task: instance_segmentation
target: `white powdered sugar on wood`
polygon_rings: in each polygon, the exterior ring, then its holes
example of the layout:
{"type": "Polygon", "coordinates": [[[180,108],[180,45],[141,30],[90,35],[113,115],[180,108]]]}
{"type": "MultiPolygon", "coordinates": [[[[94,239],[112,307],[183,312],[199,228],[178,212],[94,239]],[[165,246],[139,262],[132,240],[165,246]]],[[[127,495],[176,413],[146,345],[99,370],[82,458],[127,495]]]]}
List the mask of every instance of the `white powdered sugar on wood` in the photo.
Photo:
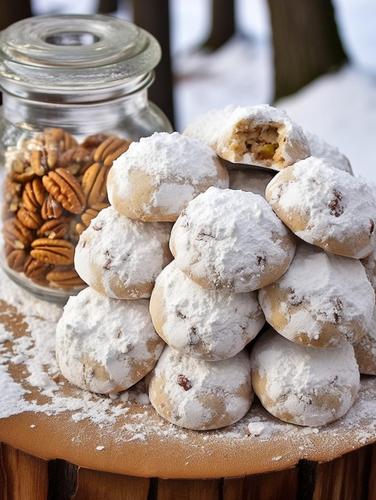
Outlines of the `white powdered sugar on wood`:
{"type": "Polygon", "coordinates": [[[163,334],[169,345],[193,357],[202,357],[211,361],[232,357],[243,349],[245,345],[255,337],[264,324],[264,317],[257,300],[257,296],[254,292],[239,294],[231,293],[225,290],[215,290],[205,289],[196,284],[177,268],[174,260],[162,272],[157,279],[153,294],[161,295],[163,312],[163,334]]]}
{"type": "MultiPolygon", "coordinates": [[[[375,302],[375,294],[363,268],[360,262],[356,260],[329,254],[315,247],[302,243],[297,248],[294,258],[288,270],[278,281],[276,285],[279,289],[288,293],[289,302],[280,304],[281,312],[286,315],[287,325],[279,332],[290,338],[300,334],[306,334],[308,338],[317,340],[323,324],[331,324],[350,342],[354,341],[354,331],[349,327],[349,323],[357,323],[363,332],[368,330],[370,326],[375,302]],[[300,306],[294,312],[294,306],[300,306]]],[[[260,301],[267,318],[272,314],[267,289],[259,292],[260,301]]]]}
{"type": "Polygon", "coordinates": [[[248,192],[211,188],[190,202],[173,227],[170,243],[178,267],[184,271],[189,270],[195,275],[209,282],[211,288],[229,288],[238,293],[258,289],[261,277],[268,273],[271,268],[286,265],[293,257],[295,246],[288,230],[276,216],[269,205],[261,196],[248,192]]]}
{"type": "Polygon", "coordinates": [[[132,220],[120,214],[111,207],[104,209],[91,221],[90,225],[82,234],[76,248],[75,259],[75,267],[83,280],[88,282],[99,279],[91,277],[98,267],[102,270],[104,287],[107,295],[111,297],[113,293],[111,285],[113,279],[118,277],[123,284],[130,287],[137,285],[153,283],[162,269],[165,258],[165,246],[168,241],[171,225],[167,223],[147,223],[132,220]]]}
{"type": "Polygon", "coordinates": [[[290,166],[292,177],[289,181],[279,185],[280,176],[283,172],[275,176],[267,187],[267,198],[271,205],[279,204],[285,212],[294,214],[308,220],[306,228],[299,230],[296,234],[307,242],[324,241],[331,239],[345,242],[349,235],[365,233],[370,235],[368,254],[375,247],[376,199],[375,190],[370,184],[359,178],[353,176],[332,166],[329,160],[315,157],[309,157],[290,166]]]}

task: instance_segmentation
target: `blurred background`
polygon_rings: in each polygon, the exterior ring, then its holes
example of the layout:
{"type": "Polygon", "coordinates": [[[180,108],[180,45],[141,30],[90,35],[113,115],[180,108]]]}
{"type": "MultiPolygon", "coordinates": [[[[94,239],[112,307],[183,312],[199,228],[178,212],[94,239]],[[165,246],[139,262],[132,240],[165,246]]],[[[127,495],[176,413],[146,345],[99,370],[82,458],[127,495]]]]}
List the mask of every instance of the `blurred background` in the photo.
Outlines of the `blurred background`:
{"type": "Polygon", "coordinates": [[[350,158],[355,173],[376,181],[376,156],[373,149],[376,140],[376,0],[122,0],[0,0],[0,29],[21,18],[41,14],[101,12],[133,21],[154,34],[161,44],[164,52],[163,59],[157,70],[157,79],[151,90],[151,97],[167,114],[178,130],[182,130],[189,121],[200,113],[212,108],[233,104],[250,105],[260,103],[273,103],[283,108],[306,129],[319,135],[328,142],[335,145],[350,158]]]}

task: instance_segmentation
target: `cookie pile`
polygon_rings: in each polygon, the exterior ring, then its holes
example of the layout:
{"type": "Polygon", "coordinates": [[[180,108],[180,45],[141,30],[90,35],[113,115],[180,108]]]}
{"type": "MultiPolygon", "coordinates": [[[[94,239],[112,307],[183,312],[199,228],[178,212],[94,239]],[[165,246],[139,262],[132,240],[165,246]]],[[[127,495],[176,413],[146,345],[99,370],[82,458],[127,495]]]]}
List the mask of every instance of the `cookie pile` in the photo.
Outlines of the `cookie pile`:
{"type": "Polygon", "coordinates": [[[75,256],[76,271],[90,287],[68,302],[57,328],[57,355],[63,375],[78,386],[101,393],[123,391],[151,371],[148,380],[150,401],[158,413],[170,422],[189,429],[204,430],[228,426],[243,417],[251,407],[254,391],[267,411],[281,420],[300,425],[321,426],[343,416],[356,400],[361,373],[376,374],[375,294],[376,274],[376,200],[369,185],[352,175],[349,161],[336,149],[304,131],[282,112],[268,105],[212,111],[189,126],[183,135],[160,133],[134,143],[114,163],[107,180],[110,207],[102,210],[80,237],[75,256]],[[261,172],[254,165],[268,169],[261,172]]]}

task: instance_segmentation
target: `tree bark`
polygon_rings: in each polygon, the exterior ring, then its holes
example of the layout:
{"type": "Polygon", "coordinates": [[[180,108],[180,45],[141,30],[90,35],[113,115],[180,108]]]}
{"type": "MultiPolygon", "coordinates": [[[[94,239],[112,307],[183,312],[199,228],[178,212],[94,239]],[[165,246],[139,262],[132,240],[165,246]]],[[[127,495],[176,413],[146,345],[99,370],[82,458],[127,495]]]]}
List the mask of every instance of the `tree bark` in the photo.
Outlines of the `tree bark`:
{"type": "Polygon", "coordinates": [[[139,26],[147,30],[157,39],[161,46],[162,50],[162,59],[156,69],[156,79],[150,90],[150,94],[151,100],[157,104],[165,113],[174,126],[173,84],[170,47],[170,31],[169,4],[169,0],[155,0],[151,2],[148,0],[133,0],[133,6],[134,22],[139,26]]]}
{"type": "Polygon", "coordinates": [[[292,94],[319,76],[340,67],[347,59],[338,33],[333,6],[331,0],[268,0],[272,29],[274,51],[275,87],[275,99],[292,94]]]}
{"type": "Polygon", "coordinates": [[[235,0],[212,0],[211,15],[211,31],[207,40],[204,44],[204,47],[210,50],[214,50],[220,47],[234,35],[236,30],[235,23],[235,0]]]}

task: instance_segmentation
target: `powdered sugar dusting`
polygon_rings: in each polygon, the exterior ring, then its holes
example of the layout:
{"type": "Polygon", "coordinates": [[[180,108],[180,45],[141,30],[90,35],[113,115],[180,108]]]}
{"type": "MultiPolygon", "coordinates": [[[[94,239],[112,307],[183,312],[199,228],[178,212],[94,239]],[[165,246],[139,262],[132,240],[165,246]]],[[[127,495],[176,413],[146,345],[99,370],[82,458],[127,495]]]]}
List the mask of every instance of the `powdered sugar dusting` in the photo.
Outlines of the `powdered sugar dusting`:
{"type": "Polygon", "coordinates": [[[334,167],[352,174],[352,170],[350,162],[346,156],[340,152],[338,148],[329,144],[320,137],[315,134],[305,131],[305,135],[308,141],[311,153],[311,156],[327,159],[331,164],[334,167]]]}
{"type": "Polygon", "coordinates": [[[278,278],[287,268],[294,254],[295,245],[288,231],[272,210],[266,201],[260,196],[252,193],[212,187],[190,202],[187,208],[180,216],[173,228],[171,235],[170,246],[178,267],[196,280],[211,288],[229,288],[238,293],[257,289],[278,278]]]}

